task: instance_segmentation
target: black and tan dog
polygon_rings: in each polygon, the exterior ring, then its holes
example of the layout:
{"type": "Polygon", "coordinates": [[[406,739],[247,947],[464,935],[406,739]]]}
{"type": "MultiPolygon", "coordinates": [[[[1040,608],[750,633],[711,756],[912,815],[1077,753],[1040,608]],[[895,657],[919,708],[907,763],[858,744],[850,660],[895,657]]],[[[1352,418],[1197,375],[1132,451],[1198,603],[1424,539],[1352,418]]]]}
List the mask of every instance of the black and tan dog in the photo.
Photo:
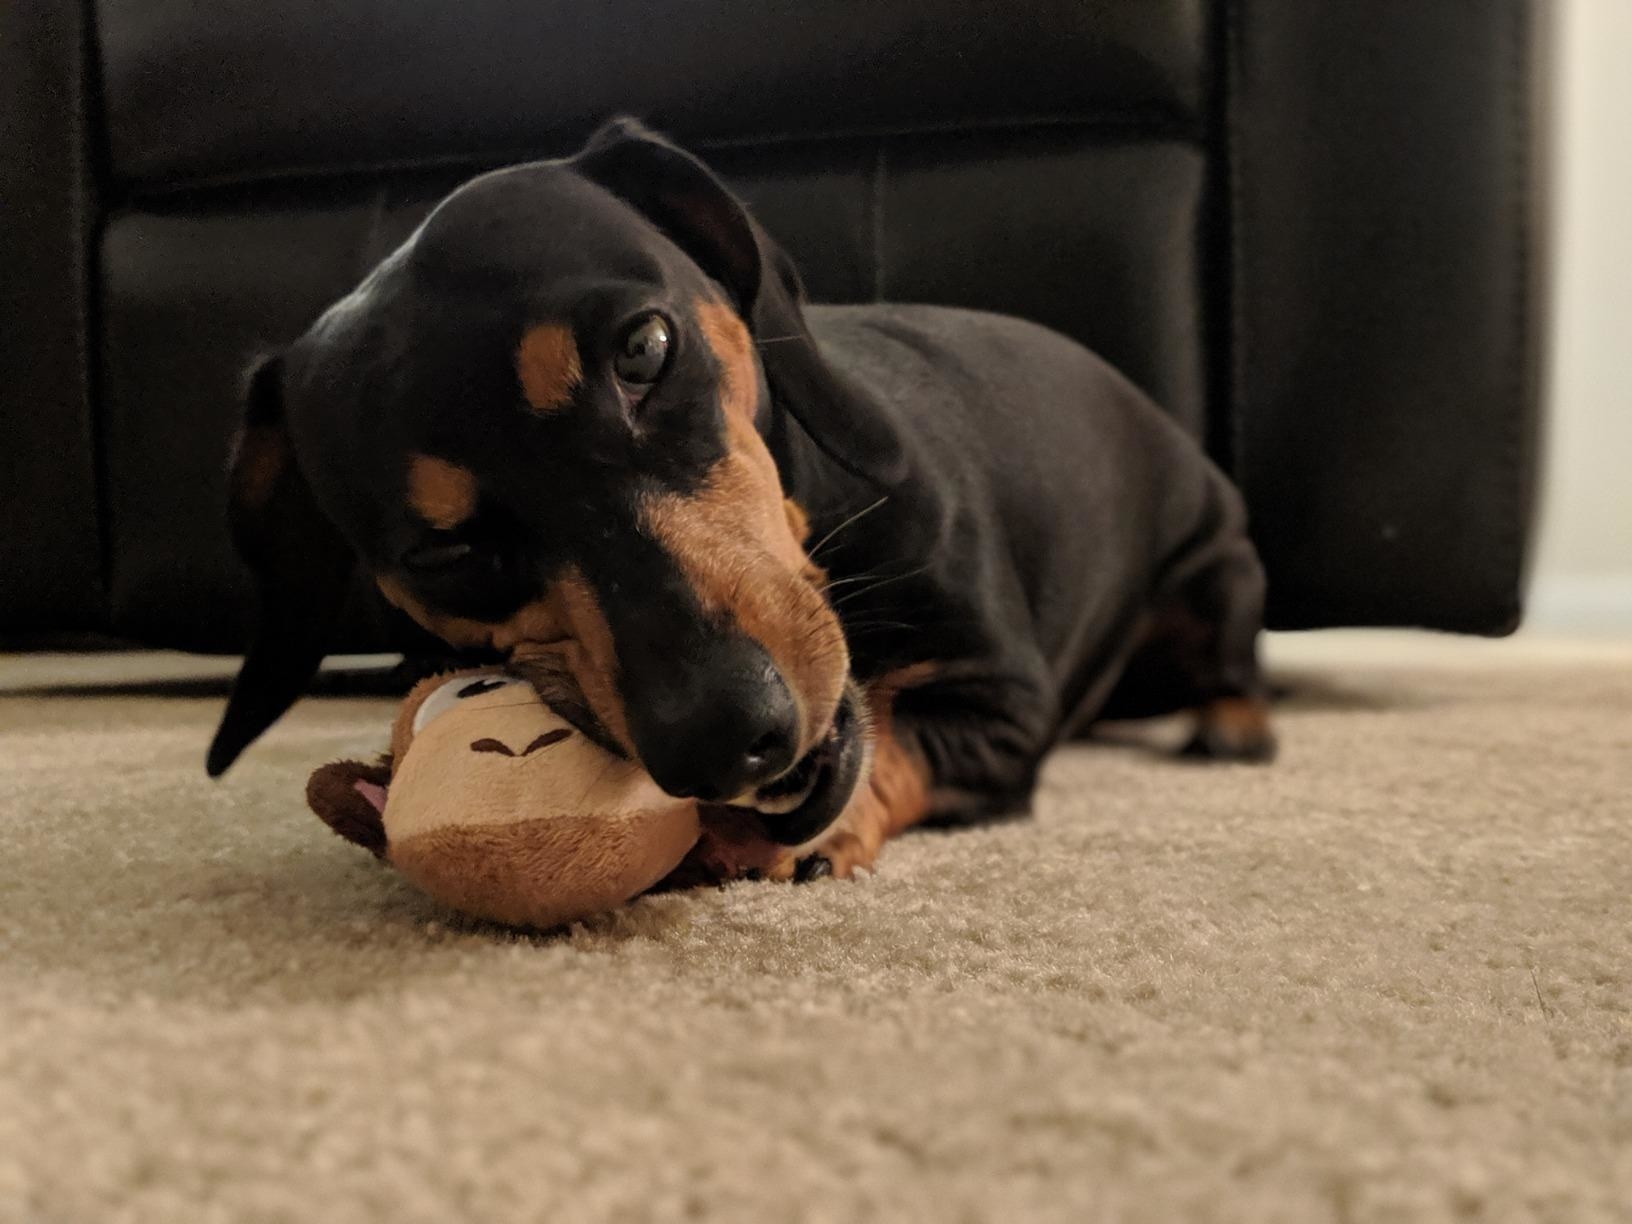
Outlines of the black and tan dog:
{"type": "Polygon", "coordinates": [[[1097,718],[1196,710],[1195,753],[1258,760],[1273,749],[1255,651],[1264,587],[1237,493],[1187,436],[1124,379],[1073,341],[1011,317],[916,306],[810,307],[788,259],[702,163],[630,121],[616,121],[571,159],[519,166],[479,177],[445,199],[413,236],[284,353],[255,369],[232,475],[234,537],[261,584],[262,620],[208,759],[216,775],[295,700],[315,671],[355,563],[364,564],[388,599],[452,647],[502,653],[589,734],[642,762],[664,789],[720,805],[692,865],[702,874],[843,875],[870,864],[887,836],[919,821],[959,822],[1025,810],[1044,754],[1097,718]]]}

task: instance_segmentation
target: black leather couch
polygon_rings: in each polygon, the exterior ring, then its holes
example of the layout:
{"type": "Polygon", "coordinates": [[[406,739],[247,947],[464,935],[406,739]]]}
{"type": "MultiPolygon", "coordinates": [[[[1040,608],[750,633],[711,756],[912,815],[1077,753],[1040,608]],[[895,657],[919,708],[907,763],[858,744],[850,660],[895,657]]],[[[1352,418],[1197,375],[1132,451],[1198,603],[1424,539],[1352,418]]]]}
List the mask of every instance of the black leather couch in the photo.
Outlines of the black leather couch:
{"type": "MultiPolygon", "coordinates": [[[[1533,498],[1542,269],[1538,222],[1546,4],[1533,0],[716,0],[656,7],[642,0],[215,0],[11,0],[0,8],[0,633],[14,643],[79,633],[211,651],[238,647],[249,605],[222,523],[224,452],[237,415],[236,381],[251,353],[286,340],[404,236],[437,197],[474,170],[569,150],[606,114],[632,111],[698,149],[734,181],[803,266],[815,297],[965,303],[1031,316],[1079,337],[1118,363],[1203,439],[1244,488],[1270,575],[1273,625],[1406,624],[1497,634],[1516,625],[1533,498]]],[[[386,645],[361,594],[339,647],[386,645]]]]}

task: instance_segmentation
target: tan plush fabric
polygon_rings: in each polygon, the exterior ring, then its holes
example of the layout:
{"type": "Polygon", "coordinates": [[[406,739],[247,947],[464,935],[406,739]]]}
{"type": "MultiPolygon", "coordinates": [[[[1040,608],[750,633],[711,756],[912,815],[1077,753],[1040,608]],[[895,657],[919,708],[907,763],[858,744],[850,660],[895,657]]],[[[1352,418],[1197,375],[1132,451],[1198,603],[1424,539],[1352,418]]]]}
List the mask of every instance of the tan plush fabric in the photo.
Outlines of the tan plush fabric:
{"type": "Polygon", "coordinates": [[[466,914],[519,926],[547,928],[609,909],[650,888],[676,868],[700,836],[696,804],[667,796],[636,762],[618,759],[576,731],[523,684],[513,684],[461,699],[454,694],[471,679],[467,676],[451,681],[426,680],[404,702],[393,728],[394,761],[383,823],[387,843],[385,857],[409,880],[438,901],[466,914]],[[475,751],[484,744],[504,751],[475,751]]]}
{"type": "Polygon", "coordinates": [[[220,665],[165,657],[6,660],[0,708],[0,1221],[610,1221],[679,1220],[1170,1221],[1627,1220],[1632,1178],[1632,650],[1340,639],[1286,648],[1301,695],[1282,710],[1283,762],[1268,770],[1173,765],[1138,747],[1068,750],[1050,766],[1034,822],[906,839],[887,851],[878,876],[855,884],[757,885],[655,899],[562,938],[518,940],[446,920],[386,867],[331,835],[300,803],[308,768],[382,747],[390,701],[309,701],[219,785],[204,780],[200,758],[220,700],[185,682],[124,691],[113,680],[220,672],[220,665]]]}

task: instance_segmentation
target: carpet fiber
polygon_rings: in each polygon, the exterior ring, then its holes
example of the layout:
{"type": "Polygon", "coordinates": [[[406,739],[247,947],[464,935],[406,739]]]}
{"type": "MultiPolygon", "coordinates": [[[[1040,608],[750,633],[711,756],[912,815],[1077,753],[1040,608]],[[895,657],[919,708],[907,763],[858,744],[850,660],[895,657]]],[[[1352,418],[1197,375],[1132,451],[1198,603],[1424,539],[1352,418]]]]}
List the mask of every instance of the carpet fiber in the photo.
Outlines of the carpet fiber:
{"type": "Polygon", "coordinates": [[[315,762],[380,748],[392,705],[363,697],[308,700],[220,785],[202,778],[201,752],[220,702],[221,663],[166,656],[10,657],[0,682],[0,1219],[8,1221],[559,1221],[1626,1220],[1632,1197],[1632,652],[1623,647],[1342,638],[1278,643],[1283,760],[1271,769],[1171,764],[1144,740],[1062,751],[1049,767],[1034,821],[904,839],[860,883],[752,884],[649,900],[555,938],[516,938],[441,915],[304,810],[301,784],[315,762]]]}

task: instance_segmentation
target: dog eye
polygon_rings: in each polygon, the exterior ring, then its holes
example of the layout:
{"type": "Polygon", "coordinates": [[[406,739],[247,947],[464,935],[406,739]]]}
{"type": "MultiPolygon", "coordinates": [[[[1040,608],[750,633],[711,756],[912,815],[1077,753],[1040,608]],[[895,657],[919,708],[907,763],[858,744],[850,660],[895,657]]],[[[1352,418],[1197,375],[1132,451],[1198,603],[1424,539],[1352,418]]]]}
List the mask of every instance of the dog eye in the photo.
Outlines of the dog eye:
{"type": "Polygon", "coordinates": [[[409,569],[421,572],[449,569],[464,563],[471,558],[475,550],[470,542],[462,540],[434,540],[419,545],[403,554],[403,563],[409,569]]]}
{"type": "Polygon", "coordinates": [[[614,361],[615,372],[622,381],[639,387],[655,383],[666,368],[670,346],[670,333],[666,321],[658,314],[648,314],[635,322],[626,331],[614,361]]]}

